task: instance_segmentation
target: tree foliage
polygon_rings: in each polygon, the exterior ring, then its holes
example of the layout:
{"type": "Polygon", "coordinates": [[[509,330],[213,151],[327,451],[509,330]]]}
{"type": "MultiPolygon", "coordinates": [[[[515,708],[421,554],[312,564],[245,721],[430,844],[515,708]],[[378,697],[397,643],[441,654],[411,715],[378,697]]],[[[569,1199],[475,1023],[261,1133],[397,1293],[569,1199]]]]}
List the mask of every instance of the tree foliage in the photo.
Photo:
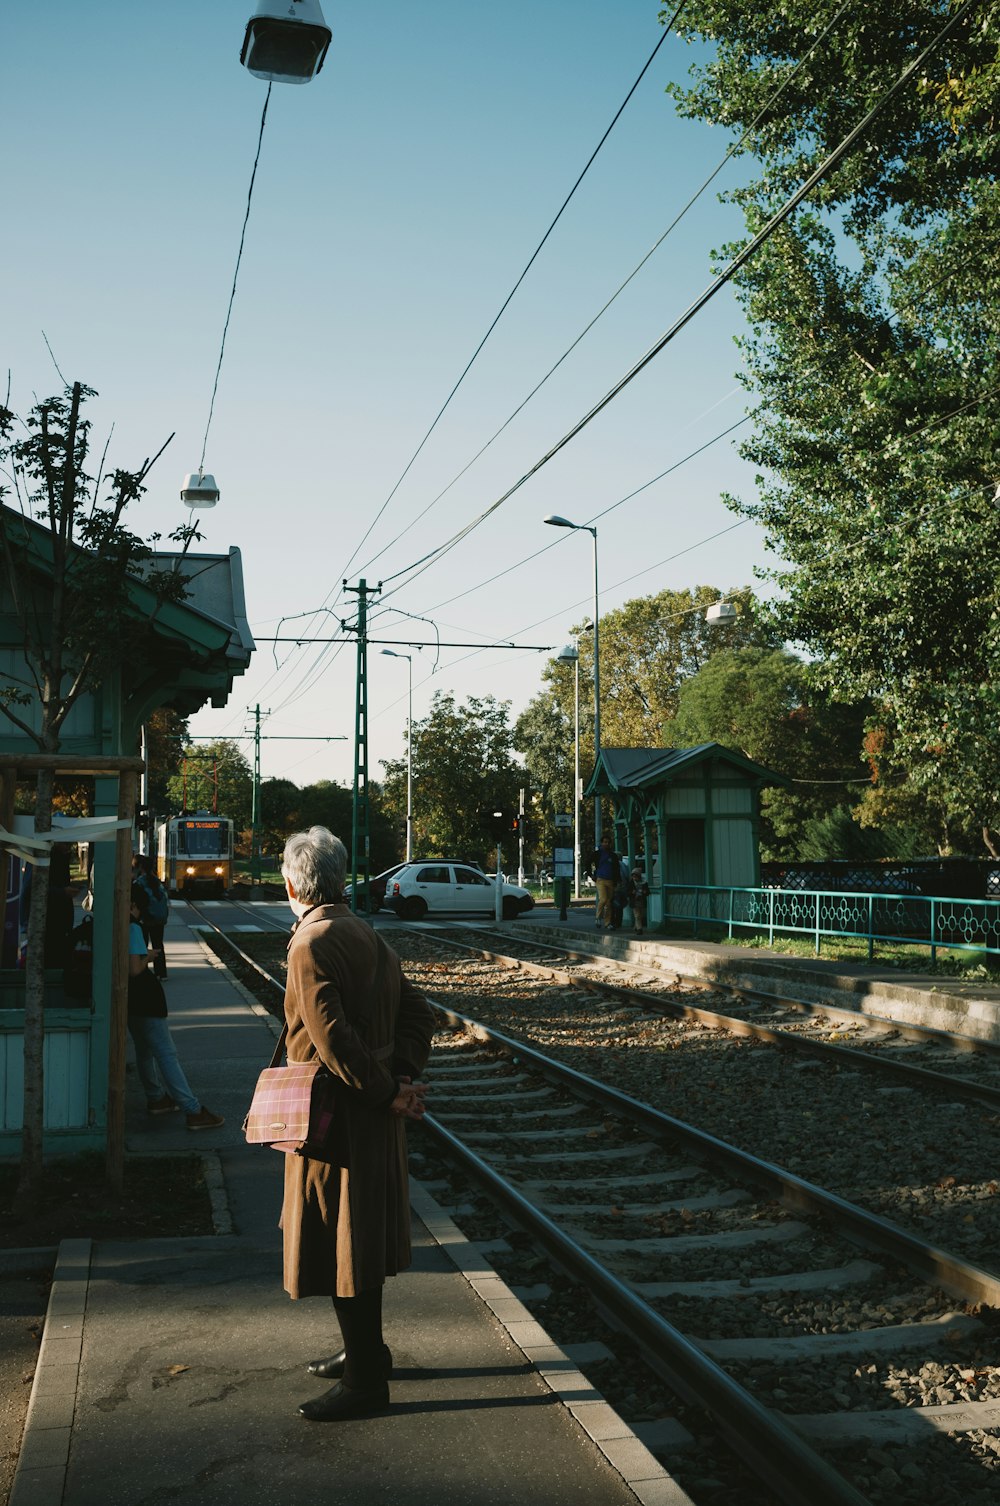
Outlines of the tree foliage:
{"type": "Polygon", "coordinates": [[[761,792],[761,855],[768,859],[803,857],[802,835],[807,825],[827,817],[838,805],[854,806],[868,778],[860,755],[866,708],[837,705],[815,682],[813,673],[798,657],[784,650],[746,649],[720,652],[681,687],[678,713],[673,725],[679,746],[715,741],[785,776],[791,782],[788,788],[771,788],[761,792]]]}
{"type": "Polygon", "coordinates": [[[201,810],[215,811],[234,820],[234,830],[245,837],[252,825],[253,776],[250,764],[237,743],[230,739],[219,739],[187,745],[183,750],[179,771],[167,780],[167,795],[172,813],[201,810]]]}
{"type": "MultiPolygon", "coordinates": [[[[487,860],[495,845],[490,826],[490,814],[495,808],[512,814],[517,809],[519,788],[525,783],[525,773],[514,761],[508,702],[498,702],[493,696],[471,697],[461,706],[450,693],[437,692],[427,718],[413,723],[413,808],[414,854],[420,856],[442,855],[487,860]]],[[[383,761],[386,808],[405,814],[406,760],[383,761]]]]}
{"type": "MultiPolygon", "coordinates": [[[[629,601],[600,618],[601,742],[605,746],[676,746],[674,722],[682,686],[718,653],[754,645],[773,649],[779,641],[773,629],[760,621],[757,606],[748,587],[725,592],[709,585],[683,590],[666,590],[629,601]],[[707,607],[723,598],[737,607],[737,618],[732,624],[712,625],[705,621],[707,607]]],[[[544,812],[571,811],[574,762],[576,671],[573,664],[550,658],[541,673],[547,687],[525,708],[514,729],[514,747],[524,756],[532,790],[540,794],[544,812]]],[[[575,635],[579,656],[579,721],[581,778],[586,784],[594,765],[593,633],[580,629],[575,635]]]]}
{"type": "MultiPolygon", "coordinates": [[[[1000,824],[1000,755],[995,731],[1000,711],[1000,589],[994,563],[1000,542],[996,434],[1000,397],[1000,191],[997,186],[1000,11],[995,4],[975,9],[886,108],[812,199],[746,265],[738,284],[753,333],[744,343],[745,382],[761,399],[745,454],[759,469],[757,498],[730,503],[759,522],[780,559],[775,625],[786,639],[807,649],[832,692],[850,702],[872,699],[871,729],[885,738],[879,777],[911,782],[939,803],[953,829],[992,828],[1000,824]]],[[[683,112],[743,130],[754,122],[755,177],[735,194],[752,232],[884,93],[951,13],[939,0],[848,9],[826,35],[813,6],[794,0],[774,8],[730,0],[690,0],[680,29],[711,40],[715,55],[676,96],[683,112]]]]}

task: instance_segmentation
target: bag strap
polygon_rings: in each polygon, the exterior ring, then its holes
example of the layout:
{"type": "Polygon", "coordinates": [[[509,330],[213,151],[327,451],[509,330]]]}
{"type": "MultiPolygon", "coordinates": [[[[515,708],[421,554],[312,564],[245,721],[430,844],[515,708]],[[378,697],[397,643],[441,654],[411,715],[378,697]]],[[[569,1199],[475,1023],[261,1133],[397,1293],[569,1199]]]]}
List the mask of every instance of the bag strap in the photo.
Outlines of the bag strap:
{"type": "Polygon", "coordinates": [[[280,1035],[274,1049],[272,1057],[269,1063],[269,1070],[277,1067],[284,1049],[288,1031],[287,1021],[285,1022],[280,1035]]]}

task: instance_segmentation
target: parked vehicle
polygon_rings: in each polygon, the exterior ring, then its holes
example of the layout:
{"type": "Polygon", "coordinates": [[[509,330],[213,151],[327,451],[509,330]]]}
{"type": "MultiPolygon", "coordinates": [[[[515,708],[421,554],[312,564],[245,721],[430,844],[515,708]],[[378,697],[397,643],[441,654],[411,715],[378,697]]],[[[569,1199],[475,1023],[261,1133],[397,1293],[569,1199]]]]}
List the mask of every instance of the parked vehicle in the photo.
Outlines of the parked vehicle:
{"type": "MultiPolygon", "coordinates": [[[[371,895],[370,913],[376,913],[383,905],[388,882],[407,864],[398,863],[367,880],[367,886],[371,895]]],[[[344,898],[347,904],[351,905],[353,894],[353,884],[349,881],[344,887],[344,898]]],[[[359,883],[358,908],[364,909],[365,880],[359,883]]]]}
{"type": "MultiPolygon", "coordinates": [[[[470,865],[436,859],[404,866],[389,883],[384,903],[404,920],[420,920],[428,913],[495,913],[496,879],[470,865]]],[[[502,885],[502,915],[509,919],[530,910],[535,903],[528,890],[505,881],[502,885]]]]}

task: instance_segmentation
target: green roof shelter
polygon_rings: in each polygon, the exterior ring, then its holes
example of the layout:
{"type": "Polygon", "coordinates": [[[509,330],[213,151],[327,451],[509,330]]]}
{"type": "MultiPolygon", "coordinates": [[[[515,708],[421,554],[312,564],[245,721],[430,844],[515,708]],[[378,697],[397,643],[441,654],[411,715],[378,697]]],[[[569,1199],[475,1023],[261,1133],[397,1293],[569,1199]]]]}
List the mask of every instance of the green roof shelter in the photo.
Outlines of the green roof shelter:
{"type": "Polygon", "coordinates": [[[666,885],[758,887],[759,883],[759,805],[763,787],[788,784],[782,776],[715,742],[688,749],[602,747],[583,798],[610,799],[613,805],[613,846],[633,865],[644,866],[651,891],[648,915],[650,923],[661,923],[668,912],[666,885]]]}
{"type": "MultiPolygon", "coordinates": [[[[123,661],[80,697],[64,724],[58,753],[43,754],[28,735],[0,716],[0,825],[13,832],[14,785],[46,763],[58,772],[94,776],[94,815],[119,826],[112,839],[95,843],[92,999],[74,1003],[63,992],[60,973],[46,977],[44,1143],[46,1153],[105,1148],[113,1122],[123,1123],[127,928],[134,811],[142,724],[156,708],[170,707],[186,717],[206,705],[225,706],[235,678],[247,670],[254,647],[246,617],[240,551],[233,547],[224,554],[156,554],[149,562],[149,569],[176,569],[185,579],[188,595],[181,603],[164,602],[139,578],[127,583],[127,612],[146,627],[141,662],[123,661]]],[[[13,1156],[19,1151],[23,1113],[23,973],[0,970],[0,1155],[13,1156]]],[[[22,590],[33,588],[41,614],[51,570],[51,538],[47,530],[5,508],[5,524],[18,538],[24,564],[22,590]]],[[[16,612],[5,583],[0,588],[0,683],[32,686],[16,612]]],[[[37,697],[17,711],[30,724],[39,725],[37,697]]],[[[65,841],[73,841],[72,825],[60,833],[65,841]]]]}

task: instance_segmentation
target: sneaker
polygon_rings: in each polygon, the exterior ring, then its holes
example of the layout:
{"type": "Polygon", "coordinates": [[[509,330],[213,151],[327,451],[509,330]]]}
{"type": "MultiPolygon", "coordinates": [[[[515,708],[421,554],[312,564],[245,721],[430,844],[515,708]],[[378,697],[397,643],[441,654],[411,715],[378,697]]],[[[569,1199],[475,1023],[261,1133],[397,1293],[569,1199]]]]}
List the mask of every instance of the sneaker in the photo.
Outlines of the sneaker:
{"type": "Polygon", "coordinates": [[[187,1114],[186,1118],[188,1130],[211,1129],[221,1127],[225,1122],[223,1116],[213,1113],[203,1105],[197,1112],[187,1114]]]}
{"type": "Polygon", "coordinates": [[[152,1115],[158,1115],[175,1112],[179,1110],[179,1105],[168,1095],[164,1095],[163,1097],[147,1104],[147,1112],[152,1115]]]}

